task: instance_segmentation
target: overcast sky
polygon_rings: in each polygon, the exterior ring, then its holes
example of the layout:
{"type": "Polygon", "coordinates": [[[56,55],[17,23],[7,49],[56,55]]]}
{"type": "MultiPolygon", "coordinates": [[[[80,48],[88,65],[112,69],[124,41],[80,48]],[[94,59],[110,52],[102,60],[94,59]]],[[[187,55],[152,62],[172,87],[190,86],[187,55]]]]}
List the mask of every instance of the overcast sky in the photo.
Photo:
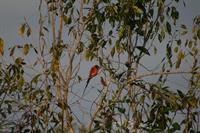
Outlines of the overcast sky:
{"type": "MultiPolygon", "coordinates": [[[[0,0],[0,37],[1,37],[7,42],[6,45],[10,45],[14,43],[19,43],[24,40],[22,40],[17,36],[17,32],[19,25],[23,22],[23,18],[26,16],[28,19],[28,21],[32,26],[37,28],[38,20],[38,8],[39,0],[0,0]]],[[[181,5],[181,9],[180,15],[181,19],[181,23],[182,22],[191,26],[193,17],[200,14],[200,10],[199,6],[200,4],[200,0],[184,0],[187,1],[186,4],[187,7],[183,9],[181,5]]],[[[35,37],[31,39],[36,39],[36,37],[35,37]]],[[[33,29],[36,30],[38,29],[33,29]]],[[[181,1],[183,0],[179,0],[181,1]]]]}

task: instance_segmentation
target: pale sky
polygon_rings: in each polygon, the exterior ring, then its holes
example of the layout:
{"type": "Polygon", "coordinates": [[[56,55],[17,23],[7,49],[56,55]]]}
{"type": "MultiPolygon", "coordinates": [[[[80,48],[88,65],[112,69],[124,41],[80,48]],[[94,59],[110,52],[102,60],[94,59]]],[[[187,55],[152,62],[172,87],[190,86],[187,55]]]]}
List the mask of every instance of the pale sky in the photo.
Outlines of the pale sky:
{"type": "MultiPolygon", "coordinates": [[[[0,0],[0,37],[1,37],[6,41],[6,45],[10,45],[14,43],[18,43],[23,42],[23,40],[17,36],[17,31],[20,24],[24,22],[24,17],[26,17],[28,18],[28,22],[30,23],[32,27],[36,27],[34,29],[36,32],[38,27],[38,10],[39,0],[0,0]]],[[[199,6],[200,4],[200,0],[185,0],[186,2],[186,8],[181,8],[183,7],[182,5],[184,4],[179,4],[181,5],[180,7],[181,11],[180,14],[181,22],[191,26],[192,22],[192,20],[196,15],[200,15],[200,10],[199,6]]],[[[30,38],[33,40],[37,40],[37,36],[34,36],[34,38],[30,38]]],[[[183,0],[179,0],[181,1],[183,0]]]]}

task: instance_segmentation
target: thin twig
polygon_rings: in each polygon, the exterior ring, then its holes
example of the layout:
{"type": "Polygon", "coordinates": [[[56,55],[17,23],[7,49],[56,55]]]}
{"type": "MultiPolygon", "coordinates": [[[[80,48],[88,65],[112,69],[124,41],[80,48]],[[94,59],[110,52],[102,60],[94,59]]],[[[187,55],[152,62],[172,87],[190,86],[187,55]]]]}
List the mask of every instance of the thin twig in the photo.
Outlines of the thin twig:
{"type": "Polygon", "coordinates": [[[134,81],[134,80],[143,78],[151,76],[163,75],[167,75],[182,74],[191,74],[195,72],[191,71],[172,71],[170,72],[153,72],[145,74],[139,75],[136,77],[134,77],[127,81],[127,85],[128,84],[134,81]]]}

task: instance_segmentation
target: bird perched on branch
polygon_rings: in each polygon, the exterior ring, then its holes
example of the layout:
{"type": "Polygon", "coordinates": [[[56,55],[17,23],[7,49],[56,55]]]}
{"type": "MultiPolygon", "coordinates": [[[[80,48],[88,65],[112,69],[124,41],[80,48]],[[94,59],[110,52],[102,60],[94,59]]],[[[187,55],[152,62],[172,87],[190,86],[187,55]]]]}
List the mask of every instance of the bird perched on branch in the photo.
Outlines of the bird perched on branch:
{"type": "Polygon", "coordinates": [[[95,65],[92,67],[91,68],[89,72],[89,75],[87,80],[86,85],[83,92],[82,96],[83,96],[89,83],[91,79],[97,75],[100,69],[101,68],[97,65],[95,65]]]}

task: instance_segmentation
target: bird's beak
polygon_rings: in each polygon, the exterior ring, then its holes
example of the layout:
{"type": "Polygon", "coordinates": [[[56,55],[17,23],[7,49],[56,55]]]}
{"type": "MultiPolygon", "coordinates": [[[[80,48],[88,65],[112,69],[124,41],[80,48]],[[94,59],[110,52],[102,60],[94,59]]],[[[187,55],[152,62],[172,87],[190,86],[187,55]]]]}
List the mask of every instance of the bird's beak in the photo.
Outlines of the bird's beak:
{"type": "Polygon", "coordinates": [[[98,73],[100,73],[102,71],[102,67],[99,67],[99,69],[98,73]]]}

